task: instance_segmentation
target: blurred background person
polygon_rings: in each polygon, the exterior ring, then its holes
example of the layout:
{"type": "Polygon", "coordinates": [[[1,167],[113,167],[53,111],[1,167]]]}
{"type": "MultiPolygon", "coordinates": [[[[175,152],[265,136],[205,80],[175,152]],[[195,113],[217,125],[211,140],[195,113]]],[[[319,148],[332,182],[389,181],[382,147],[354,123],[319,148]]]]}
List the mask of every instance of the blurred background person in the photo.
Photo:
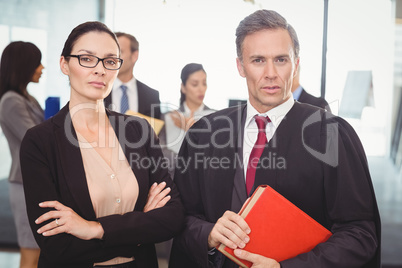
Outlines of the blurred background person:
{"type": "Polygon", "coordinates": [[[165,128],[160,135],[160,137],[166,144],[167,148],[177,154],[185,135],[185,132],[199,119],[203,116],[211,113],[215,111],[206,106],[203,101],[204,100],[207,88],[207,77],[206,72],[201,64],[195,63],[190,63],[185,65],[181,72],[181,81],[182,81],[180,89],[180,105],[178,110],[164,114],[165,128]]]}
{"type": "MultiPolygon", "coordinates": [[[[189,63],[183,67],[181,74],[180,101],[179,109],[162,115],[165,125],[160,132],[159,137],[165,159],[168,161],[169,172],[173,179],[176,163],[177,155],[187,130],[201,117],[215,111],[206,106],[203,102],[207,88],[207,77],[206,72],[201,64],[195,63],[189,63]]],[[[169,258],[172,240],[170,240],[157,245],[157,250],[160,257],[169,258]]]]}
{"type": "Polygon", "coordinates": [[[161,118],[159,93],[158,91],[137,80],[134,76],[133,70],[139,56],[139,43],[135,37],[129,34],[121,32],[115,32],[121,49],[121,56],[123,60],[123,65],[119,71],[117,79],[115,81],[112,92],[105,99],[105,105],[106,107],[118,112],[125,113],[129,110],[135,112],[159,119],[161,118]],[[111,107],[110,104],[114,104],[111,107]]]}
{"type": "Polygon", "coordinates": [[[44,112],[35,98],[28,93],[27,86],[30,82],[38,83],[44,67],[41,63],[42,56],[38,47],[31,43],[27,42],[17,41],[9,44],[4,50],[1,57],[0,68],[0,124],[8,143],[12,159],[11,169],[8,180],[9,180],[10,202],[13,214],[17,232],[18,243],[21,255],[20,262],[20,268],[37,267],[40,250],[35,240],[29,225],[28,220],[21,174],[19,153],[22,139],[28,129],[44,121],[44,112]]]}
{"type": "Polygon", "coordinates": [[[299,81],[300,79],[300,67],[299,65],[295,76],[293,79],[292,89],[293,98],[298,101],[302,103],[306,103],[318,107],[325,109],[330,112],[331,112],[330,106],[329,105],[327,101],[323,98],[314,96],[305,91],[305,89],[301,86],[299,81]]]}

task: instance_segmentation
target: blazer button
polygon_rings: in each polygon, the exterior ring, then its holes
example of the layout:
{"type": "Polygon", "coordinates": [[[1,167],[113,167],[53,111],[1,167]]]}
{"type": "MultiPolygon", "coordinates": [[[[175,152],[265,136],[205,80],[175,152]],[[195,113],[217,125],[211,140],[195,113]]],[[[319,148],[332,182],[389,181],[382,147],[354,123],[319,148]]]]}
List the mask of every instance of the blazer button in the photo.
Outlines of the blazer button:
{"type": "Polygon", "coordinates": [[[113,174],[110,176],[112,180],[113,179],[115,178],[115,174],[113,174]]]}
{"type": "Polygon", "coordinates": [[[116,199],[116,202],[119,203],[121,202],[121,199],[116,199]]]}

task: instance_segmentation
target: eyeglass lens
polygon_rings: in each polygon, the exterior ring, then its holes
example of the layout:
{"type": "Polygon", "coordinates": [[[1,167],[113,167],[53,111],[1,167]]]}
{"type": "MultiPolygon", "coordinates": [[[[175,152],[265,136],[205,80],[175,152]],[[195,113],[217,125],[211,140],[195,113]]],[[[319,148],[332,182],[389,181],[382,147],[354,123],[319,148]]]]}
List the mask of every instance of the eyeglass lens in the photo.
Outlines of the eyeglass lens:
{"type": "Polygon", "coordinates": [[[118,58],[114,58],[110,57],[108,58],[100,59],[95,56],[91,55],[80,55],[79,59],[82,66],[91,68],[95,67],[98,63],[100,61],[102,61],[103,65],[106,69],[115,70],[120,68],[121,64],[121,60],[118,58]]]}

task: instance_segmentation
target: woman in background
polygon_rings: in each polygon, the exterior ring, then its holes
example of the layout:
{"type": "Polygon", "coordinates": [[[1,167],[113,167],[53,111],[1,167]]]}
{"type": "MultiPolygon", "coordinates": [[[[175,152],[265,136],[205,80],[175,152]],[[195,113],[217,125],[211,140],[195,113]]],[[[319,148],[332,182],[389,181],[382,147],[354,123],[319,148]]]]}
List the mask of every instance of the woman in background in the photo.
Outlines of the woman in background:
{"type": "Polygon", "coordinates": [[[185,65],[181,72],[181,82],[182,80],[180,91],[181,96],[180,99],[180,106],[178,110],[165,114],[164,117],[166,127],[162,132],[160,137],[164,144],[166,143],[167,148],[177,154],[185,135],[185,132],[199,119],[203,116],[211,113],[215,111],[205,105],[203,101],[207,90],[207,75],[202,65],[197,63],[190,63],[185,65]]]}
{"type": "Polygon", "coordinates": [[[109,95],[120,68],[123,62],[120,58],[120,48],[115,34],[103,23],[94,21],[81,24],[72,30],[64,45],[60,60],[61,71],[70,78],[70,102],[49,120],[27,132],[21,146],[21,167],[25,189],[31,189],[25,192],[30,224],[41,250],[38,267],[65,268],[88,267],[150,268],[158,266],[154,243],[170,239],[181,231],[184,217],[183,209],[178,192],[171,179],[167,170],[158,164],[163,155],[155,134],[145,119],[113,112],[105,109],[104,98],[109,95]]]}
{"type": "Polygon", "coordinates": [[[19,41],[10,43],[4,50],[1,58],[0,67],[0,124],[3,132],[8,142],[12,158],[12,163],[9,178],[9,188],[10,202],[13,214],[17,232],[18,243],[21,255],[20,264],[20,268],[37,267],[40,250],[34,238],[28,222],[20,165],[20,158],[19,154],[21,142],[27,130],[32,127],[44,121],[44,113],[41,107],[35,98],[28,93],[27,86],[29,82],[38,83],[44,68],[41,62],[41,52],[33,43],[19,41]]]}

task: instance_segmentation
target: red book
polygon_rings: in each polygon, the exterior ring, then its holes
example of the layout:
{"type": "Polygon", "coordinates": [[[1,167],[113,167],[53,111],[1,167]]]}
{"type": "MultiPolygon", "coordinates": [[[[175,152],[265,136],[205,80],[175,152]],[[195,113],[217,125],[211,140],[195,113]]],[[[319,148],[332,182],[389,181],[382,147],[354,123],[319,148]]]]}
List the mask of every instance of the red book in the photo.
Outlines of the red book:
{"type": "MultiPolygon", "coordinates": [[[[244,250],[274,259],[279,262],[310,251],[318,244],[326,241],[332,234],[332,233],[269,186],[262,185],[257,188],[252,196],[239,213],[245,220],[248,224],[251,230],[250,236],[250,242],[246,244],[244,250]]],[[[253,263],[237,258],[234,254],[234,250],[222,244],[217,249],[242,267],[251,267],[253,263]]]]}

